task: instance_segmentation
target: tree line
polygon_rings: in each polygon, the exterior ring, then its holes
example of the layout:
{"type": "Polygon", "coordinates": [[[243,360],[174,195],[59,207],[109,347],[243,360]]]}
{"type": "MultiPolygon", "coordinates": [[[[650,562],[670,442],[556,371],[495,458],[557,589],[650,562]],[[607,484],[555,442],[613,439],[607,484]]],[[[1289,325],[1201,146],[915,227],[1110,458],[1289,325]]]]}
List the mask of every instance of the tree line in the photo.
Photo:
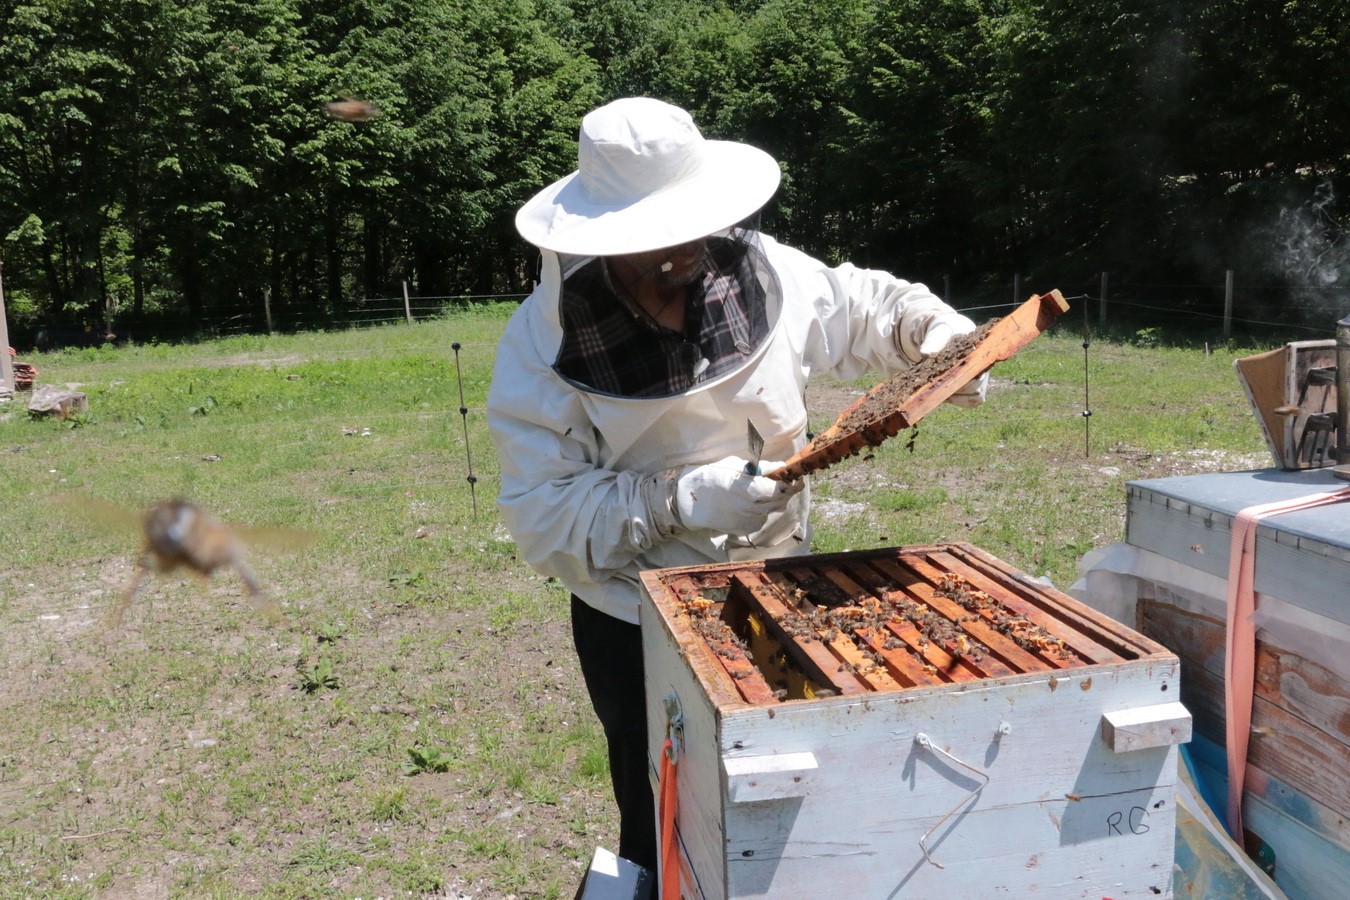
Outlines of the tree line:
{"type": "Polygon", "coordinates": [[[538,188],[575,168],[576,127],[587,110],[617,96],[650,94],[686,107],[708,136],[754,142],[781,160],[784,186],[765,212],[764,229],[823,258],[882,267],[932,283],[953,272],[993,284],[1015,271],[1086,279],[1105,269],[1145,282],[1222,281],[1222,270],[1238,268],[1288,289],[1331,290],[1350,269],[1336,210],[1350,164],[1350,23],[1340,0],[1230,0],[1179,4],[1129,0],[483,0],[0,0],[0,243],[11,323],[101,321],[108,309],[151,332],[168,321],[199,323],[229,309],[260,325],[264,290],[278,313],[309,327],[345,321],[362,298],[397,295],[405,281],[421,296],[507,293],[529,288],[535,256],[513,232],[514,210],[538,188]],[[325,105],[348,98],[369,101],[380,113],[362,122],[333,118],[325,105]]]}

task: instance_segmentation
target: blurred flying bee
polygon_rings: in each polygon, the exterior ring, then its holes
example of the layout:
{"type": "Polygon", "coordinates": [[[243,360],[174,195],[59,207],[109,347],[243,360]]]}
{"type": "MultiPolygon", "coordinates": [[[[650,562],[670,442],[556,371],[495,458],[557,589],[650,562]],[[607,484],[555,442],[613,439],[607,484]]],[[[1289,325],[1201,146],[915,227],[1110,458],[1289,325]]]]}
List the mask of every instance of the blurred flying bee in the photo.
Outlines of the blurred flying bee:
{"type": "Polygon", "coordinates": [[[375,104],[368,101],[355,98],[348,97],[342,100],[332,101],[325,104],[325,109],[331,117],[351,122],[361,122],[368,121],[377,117],[382,113],[375,104]]]}
{"type": "Polygon", "coordinates": [[[266,592],[245,559],[245,542],[268,547],[293,549],[311,544],[315,536],[301,531],[272,528],[233,528],[224,524],[196,504],[183,499],[174,499],[154,504],[142,514],[89,498],[62,497],[66,504],[109,524],[124,525],[138,523],[143,535],[141,554],[129,583],[102,622],[108,631],[117,628],[139,589],[153,572],[169,573],[180,568],[189,569],[205,580],[222,567],[232,568],[244,583],[252,603],[275,625],[283,619],[281,611],[266,592]]]}

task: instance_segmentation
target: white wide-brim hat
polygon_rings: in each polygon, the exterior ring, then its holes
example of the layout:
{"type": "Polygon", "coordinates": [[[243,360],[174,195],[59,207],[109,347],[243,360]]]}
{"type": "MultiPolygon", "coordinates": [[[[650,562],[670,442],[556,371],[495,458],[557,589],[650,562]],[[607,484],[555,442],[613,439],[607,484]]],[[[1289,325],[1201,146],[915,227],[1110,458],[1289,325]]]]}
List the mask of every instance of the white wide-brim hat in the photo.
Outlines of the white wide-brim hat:
{"type": "Polygon", "coordinates": [[[546,187],[520,208],[516,216],[516,227],[524,239],[539,247],[561,253],[590,256],[622,255],[675,246],[726,229],[759,210],[775,193],[781,176],[778,164],[767,152],[745,144],[704,139],[686,111],[652,98],[624,98],[587,113],[580,126],[577,171],[546,187]]]}

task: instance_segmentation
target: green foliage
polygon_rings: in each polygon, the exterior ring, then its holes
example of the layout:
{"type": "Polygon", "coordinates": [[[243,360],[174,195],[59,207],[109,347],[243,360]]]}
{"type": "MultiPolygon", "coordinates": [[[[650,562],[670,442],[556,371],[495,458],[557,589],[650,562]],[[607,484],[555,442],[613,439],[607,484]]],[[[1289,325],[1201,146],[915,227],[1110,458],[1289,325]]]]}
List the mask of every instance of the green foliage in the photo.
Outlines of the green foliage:
{"type": "Polygon", "coordinates": [[[405,774],[410,776],[427,773],[442,773],[450,770],[456,761],[456,755],[446,748],[417,745],[407,749],[409,759],[403,763],[403,770],[405,774]]]}
{"type": "Polygon", "coordinates": [[[406,283],[421,297],[522,291],[533,279],[533,253],[513,233],[512,213],[531,193],[574,168],[576,124],[596,104],[621,95],[655,95],[690,107],[708,136],[755,142],[779,159],[784,181],[764,220],[770,230],[816,254],[932,278],[957,270],[978,281],[1042,269],[1202,279],[1239,265],[1294,286],[1299,276],[1277,262],[1269,227],[1318,189],[1346,194],[1344,56],[1350,25],[1333,0],[1262,4],[1069,3],[1064,0],[762,0],[484,0],[472,4],[358,0],[330,9],[311,0],[80,0],[0,4],[0,229],[12,317],[81,327],[113,316],[118,328],[166,334],[264,329],[266,313],[281,330],[324,327],[372,315],[406,283]],[[379,116],[355,123],[326,116],[325,102],[350,96],[376,103],[379,116]]]}
{"type": "Polygon", "coordinates": [[[298,667],[298,686],[303,692],[312,694],[326,689],[331,690],[337,690],[340,686],[340,682],[336,674],[333,660],[328,656],[324,655],[319,657],[316,663],[307,667],[298,667]]]}
{"type": "Polygon", "coordinates": [[[1154,327],[1147,327],[1136,331],[1131,341],[1135,346],[1143,348],[1153,348],[1159,346],[1162,338],[1161,329],[1154,327]]]}

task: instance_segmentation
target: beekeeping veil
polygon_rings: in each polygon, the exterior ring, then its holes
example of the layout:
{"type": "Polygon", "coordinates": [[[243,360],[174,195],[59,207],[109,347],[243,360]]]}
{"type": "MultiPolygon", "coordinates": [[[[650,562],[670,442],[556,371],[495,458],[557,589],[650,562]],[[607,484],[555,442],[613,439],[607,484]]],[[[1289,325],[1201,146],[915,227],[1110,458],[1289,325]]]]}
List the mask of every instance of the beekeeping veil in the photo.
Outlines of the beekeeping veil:
{"type": "MultiPolygon", "coordinates": [[[[624,256],[675,247],[704,239],[709,272],[754,274],[751,293],[772,293],[776,288],[758,250],[758,212],[776,191],[781,176],[776,161],[762,150],[742,143],[705,139],[685,110],[652,98],[621,98],[591,112],[582,120],[578,144],[578,170],[541,190],[516,213],[516,229],[530,243],[557,254],[564,279],[595,257],[624,256]]],[[[776,308],[764,318],[776,318],[776,308]]]]}

